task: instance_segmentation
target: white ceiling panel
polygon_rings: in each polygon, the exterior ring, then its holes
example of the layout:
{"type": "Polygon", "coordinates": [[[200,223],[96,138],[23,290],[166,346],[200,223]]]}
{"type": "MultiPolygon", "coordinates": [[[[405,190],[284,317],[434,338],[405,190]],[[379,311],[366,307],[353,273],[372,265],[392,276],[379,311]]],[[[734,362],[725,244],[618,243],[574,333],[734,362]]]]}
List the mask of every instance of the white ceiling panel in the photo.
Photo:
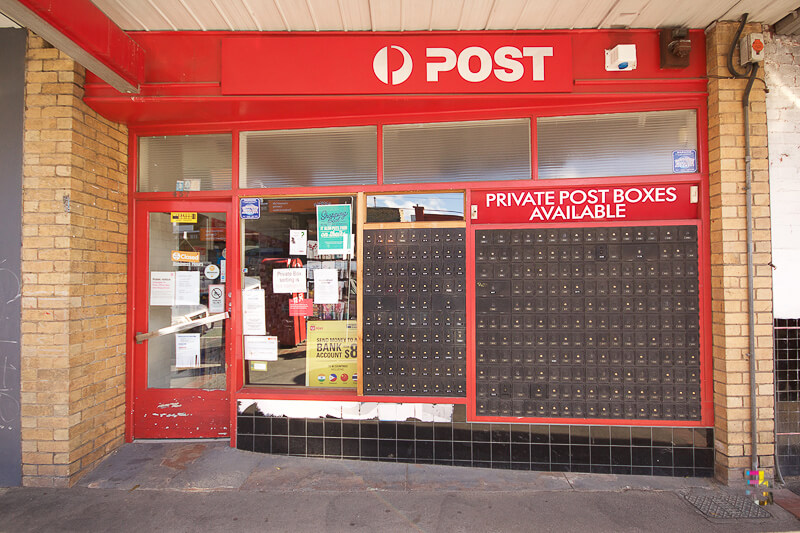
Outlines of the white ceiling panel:
{"type": "Polygon", "coordinates": [[[232,25],[236,29],[251,30],[251,31],[259,29],[256,22],[245,4],[242,0],[214,0],[215,6],[228,24],[232,25]]]}
{"type": "Polygon", "coordinates": [[[493,30],[501,30],[516,27],[517,24],[523,11],[529,3],[528,0],[502,0],[504,1],[495,2],[491,10],[486,29],[493,30]]]}
{"type": "Polygon", "coordinates": [[[145,0],[113,0],[126,12],[140,24],[144,30],[173,30],[167,19],[151,4],[145,0]]]}
{"type": "Polygon", "coordinates": [[[773,24],[800,6],[800,0],[93,0],[96,5],[124,30],[227,30],[300,31],[392,31],[445,30],[509,30],[542,29],[546,30],[620,27],[643,28],[678,26],[705,28],[716,20],[735,20],[748,11],[750,21],[773,24]]]}
{"type": "MultiPolygon", "coordinates": [[[[369,0],[336,0],[340,11],[340,15],[343,19],[343,29],[347,31],[367,31],[371,30],[371,21],[369,0]]],[[[331,0],[314,0],[328,5],[332,4],[331,0]]]]}
{"type": "Polygon", "coordinates": [[[461,14],[461,18],[458,29],[461,30],[485,30],[492,7],[496,0],[465,0],[464,8],[461,14]]]}
{"type": "Polygon", "coordinates": [[[170,30],[176,28],[180,29],[203,30],[199,20],[193,16],[181,0],[149,0],[153,6],[166,21],[168,27],[164,29],[170,30]]]}
{"type": "Polygon", "coordinates": [[[576,11],[569,29],[575,29],[594,28],[606,17],[610,10],[613,2],[606,0],[589,0],[580,8],[580,12],[576,11]]]}
{"type": "Polygon", "coordinates": [[[312,17],[319,25],[321,31],[340,31],[346,29],[343,20],[342,10],[339,2],[334,1],[314,0],[308,0],[307,5],[312,17]]]}
{"type": "Polygon", "coordinates": [[[306,0],[273,0],[277,8],[285,21],[288,30],[293,31],[319,31],[319,24],[312,15],[306,0]]]}
{"type": "Polygon", "coordinates": [[[458,28],[464,6],[464,0],[434,0],[430,17],[431,17],[430,27],[433,29],[444,27],[451,28],[458,28]]]}
{"type": "Polygon", "coordinates": [[[403,31],[422,31],[429,30],[431,26],[431,13],[433,4],[433,0],[405,0],[403,4],[402,19],[402,27],[403,31]]]}
{"type": "Polygon", "coordinates": [[[402,0],[386,0],[376,1],[372,0],[369,2],[373,31],[402,31],[402,0]]]}
{"type": "Polygon", "coordinates": [[[256,27],[261,31],[286,31],[287,27],[283,17],[276,5],[272,0],[241,0],[245,7],[248,10],[255,22],[256,27]]]}

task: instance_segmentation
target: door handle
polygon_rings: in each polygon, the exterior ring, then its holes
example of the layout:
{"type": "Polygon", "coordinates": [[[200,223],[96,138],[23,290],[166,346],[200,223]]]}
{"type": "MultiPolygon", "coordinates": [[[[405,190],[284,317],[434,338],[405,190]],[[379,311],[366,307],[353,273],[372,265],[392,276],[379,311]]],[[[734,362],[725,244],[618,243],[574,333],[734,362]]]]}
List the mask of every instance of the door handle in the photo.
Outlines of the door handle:
{"type": "Polygon", "coordinates": [[[188,330],[198,326],[205,325],[220,321],[230,317],[229,312],[224,312],[183,323],[164,327],[154,331],[145,333],[137,333],[135,337],[136,343],[139,344],[148,339],[188,330]]]}

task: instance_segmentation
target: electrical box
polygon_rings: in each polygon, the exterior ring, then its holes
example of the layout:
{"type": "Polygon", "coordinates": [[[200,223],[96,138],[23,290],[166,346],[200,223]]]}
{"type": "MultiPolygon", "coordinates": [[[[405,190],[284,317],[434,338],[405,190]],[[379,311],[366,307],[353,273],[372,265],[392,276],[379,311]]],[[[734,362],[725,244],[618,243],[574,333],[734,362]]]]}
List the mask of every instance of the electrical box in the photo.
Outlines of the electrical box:
{"type": "Polygon", "coordinates": [[[637,65],[636,54],[636,46],[632,44],[620,44],[609,50],[605,50],[605,67],[606,71],[630,71],[636,69],[637,65]]]}
{"type": "Polygon", "coordinates": [[[764,47],[765,49],[763,34],[759,33],[752,33],[740,39],[740,63],[743,65],[750,63],[756,63],[764,60],[764,47]]]}

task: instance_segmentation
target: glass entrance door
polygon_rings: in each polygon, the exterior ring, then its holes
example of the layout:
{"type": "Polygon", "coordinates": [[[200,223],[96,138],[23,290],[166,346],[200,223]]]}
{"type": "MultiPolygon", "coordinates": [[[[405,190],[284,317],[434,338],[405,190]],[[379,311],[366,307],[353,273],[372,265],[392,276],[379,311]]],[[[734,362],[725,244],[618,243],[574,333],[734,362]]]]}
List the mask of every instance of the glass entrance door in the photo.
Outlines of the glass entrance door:
{"type": "Polygon", "coordinates": [[[230,205],[217,202],[194,201],[140,202],[136,218],[138,234],[135,245],[134,348],[133,438],[195,438],[224,437],[230,434],[230,409],[229,384],[231,291],[227,266],[228,231],[231,219],[230,205]]]}

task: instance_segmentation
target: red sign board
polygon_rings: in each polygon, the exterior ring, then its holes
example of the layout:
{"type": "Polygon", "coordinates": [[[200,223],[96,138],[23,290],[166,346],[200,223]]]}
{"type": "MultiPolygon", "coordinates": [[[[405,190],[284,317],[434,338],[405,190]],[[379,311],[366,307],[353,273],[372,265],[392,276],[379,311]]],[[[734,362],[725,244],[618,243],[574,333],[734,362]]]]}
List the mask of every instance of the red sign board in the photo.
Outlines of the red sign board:
{"type": "Polygon", "coordinates": [[[313,300],[305,298],[302,296],[297,297],[294,297],[289,300],[289,316],[295,317],[298,316],[313,316],[313,300]]]}
{"type": "Polygon", "coordinates": [[[509,223],[520,224],[628,221],[694,219],[698,217],[698,199],[692,197],[693,184],[674,184],[669,185],[569,187],[557,188],[489,190],[473,191],[472,196],[472,224],[502,224],[509,223]]]}
{"type": "Polygon", "coordinates": [[[357,35],[351,34],[334,36],[282,35],[229,37],[223,40],[221,90],[224,95],[385,94],[426,94],[568,92],[573,88],[571,36],[562,34],[463,34],[441,33],[405,35],[357,35]],[[247,69],[241,67],[240,57],[248,57],[247,69]]]}

